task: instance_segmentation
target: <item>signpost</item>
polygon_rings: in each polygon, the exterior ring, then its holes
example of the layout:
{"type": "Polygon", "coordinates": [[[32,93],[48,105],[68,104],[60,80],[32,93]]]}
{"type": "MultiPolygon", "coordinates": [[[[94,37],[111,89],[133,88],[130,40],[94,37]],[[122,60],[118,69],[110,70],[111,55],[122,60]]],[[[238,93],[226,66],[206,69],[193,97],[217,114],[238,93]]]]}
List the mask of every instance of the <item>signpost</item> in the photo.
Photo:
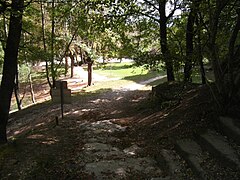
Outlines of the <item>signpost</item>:
{"type": "Polygon", "coordinates": [[[61,107],[61,115],[63,119],[64,116],[64,104],[71,104],[71,90],[67,88],[67,81],[56,81],[56,88],[52,88],[51,91],[52,102],[56,103],[60,103],[61,107]]]}
{"type": "Polygon", "coordinates": [[[64,112],[63,107],[64,101],[63,88],[63,81],[60,81],[60,89],[61,103],[61,108],[62,120],[64,116],[64,112]]]}

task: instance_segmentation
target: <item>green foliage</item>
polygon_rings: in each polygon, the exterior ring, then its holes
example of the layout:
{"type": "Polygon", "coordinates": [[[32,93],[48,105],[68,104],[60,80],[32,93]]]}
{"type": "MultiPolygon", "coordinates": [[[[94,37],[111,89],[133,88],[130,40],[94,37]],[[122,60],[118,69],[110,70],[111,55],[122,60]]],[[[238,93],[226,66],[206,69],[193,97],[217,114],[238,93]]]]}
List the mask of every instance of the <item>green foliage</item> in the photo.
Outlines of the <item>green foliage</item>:
{"type": "Polygon", "coordinates": [[[135,58],[134,56],[134,60],[138,66],[143,66],[147,69],[154,70],[159,70],[163,68],[160,63],[162,59],[161,55],[157,52],[156,51],[153,51],[149,52],[139,52],[135,58]]]}
{"type": "Polygon", "coordinates": [[[18,71],[19,81],[20,82],[27,82],[28,81],[28,77],[31,71],[31,68],[26,64],[21,64],[19,67],[18,71]]]}
{"type": "MultiPolygon", "coordinates": [[[[159,13],[157,9],[160,3],[152,0],[148,1],[132,1],[128,0],[124,1],[102,0],[84,0],[73,2],[74,1],[59,2],[55,3],[54,14],[55,25],[54,48],[54,60],[58,60],[60,64],[65,53],[68,45],[73,37],[73,41],[70,45],[70,49],[76,45],[89,54],[94,61],[100,57],[105,59],[112,58],[131,58],[135,60],[137,65],[143,66],[148,69],[157,70],[164,68],[163,65],[160,44],[159,17],[159,13]]],[[[46,50],[44,50],[43,39],[41,9],[41,3],[33,2],[24,11],[22,40],[19,55],[19,64],[26,63],[34,64],[38,62],[51,61],[51,48],[52,36],[51,31],[53,10],[50,2],[43,2],[43,9],[45,26],[44,30],[46,45],[46,50]]],[[[192,1],[177,1],[168,1],[168,5],[165,10],[169,13],[173,8],[175,2],[177,7],[182,9],[181,15],[172,17],[168,19],[167,26],[169,57],[174,60],[174,66],[176,73],[181,71],[186,60],[185,53],[186,45],[185,34],[186,24],[190,6],[192,5],[192,1]]],[[[219,56],[224,60],[228,47],[228,40],[232,31],[236,17],[235,10],[237,6],[227,6],[221,15],[217,40],[219,56]]],[[[210,15],[208,10],[215,7],[213,1],[209,1],[210,5],[203,1],[200,5],[200,12],[199,17],[203,18],[199,23],[199,27],[195,26],[195,30],[200,29],[201,33],[202,49],[203,57],[209,59],[209,53],[206,45],[209,40],[209,23],[210,15]]],[[[55,65],[56,75],[60,75],[62,73],[61,69],[57,72],[61,65],[55,65]]],[[[0,69],[2,63],[3,55],[3,51],[1,47],[0,52],[0,69]]],[[[3,29],[1,29],[1,36],[4,40],[3,33],[3,29]]],[[[0,20],[1,27],[3,27],[3,19],[0,20]]],[[[197,65],[196,60],[198,58],[194,58],[194,64],[197,65]]],[[[194,55],[197,52],[195,46],[194,55]]],[[[240,42],[238,37],[237,44],[240,42]]],[[[195,36],[195,43],[197,37],[195,36]]]]}

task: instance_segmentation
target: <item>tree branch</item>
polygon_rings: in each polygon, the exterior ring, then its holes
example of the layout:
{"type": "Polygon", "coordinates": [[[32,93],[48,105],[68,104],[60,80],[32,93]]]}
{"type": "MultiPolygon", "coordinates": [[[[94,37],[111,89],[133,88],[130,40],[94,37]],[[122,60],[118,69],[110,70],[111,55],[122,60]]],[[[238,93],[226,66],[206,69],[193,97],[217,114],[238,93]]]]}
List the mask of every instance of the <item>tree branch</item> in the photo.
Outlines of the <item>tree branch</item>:
{"type": "Polygon", "coordinates": [[[156,10],[160,9],[154,4],[148,0],[143,0],[144,2],[151,6],[156,10]]]}
{"type": "Polygon", "coordinates": [[[131,16],[135,14],[136,13],[125,13],[127,14],[116,15],[110,14],[104,15],[104,18],[117,18],[131,16]]]}
{"type": "Polygon", "coordinates": [[[140,11],[137,13],[143,16],[145,16],[153,20],[158,23],[160,23],[160,19],[157,19],[156,17],[149,15],[153,12],[146,12],[144,13],[140,11]]]}

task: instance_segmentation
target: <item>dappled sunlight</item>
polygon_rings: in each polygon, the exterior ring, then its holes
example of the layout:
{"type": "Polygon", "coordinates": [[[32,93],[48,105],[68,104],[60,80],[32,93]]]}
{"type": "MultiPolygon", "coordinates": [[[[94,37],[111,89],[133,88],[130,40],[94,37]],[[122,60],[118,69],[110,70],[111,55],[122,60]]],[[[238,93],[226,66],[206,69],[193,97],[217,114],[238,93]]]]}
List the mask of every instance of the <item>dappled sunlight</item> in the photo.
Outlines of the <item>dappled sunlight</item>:
{"type": "Polygon", "coordinates": [[[55,144],[60,141],[55,137],[51,137],[49,138],[45,138],[47,139],[40,142],[42,144],[50,145],[55,144]]]}
{"type": "Polygon", "coordinates": [[[166,117],[170,114],[168,113],[166,113],[162,116],[165,117],[166,117]]]}
{"type": "Polygon", "coordinates": [[[46,124],[45,122],[41,122],[43,123],[36,124],[35,127],[37,127],[42,126],[46,124]]]}
{"type": "Polygon", "coordinates": [[[34,134],[27,137],[29,139],[41,139],[45,137],[44,135],[40,134],[34,134]]]}
{"type": "Polygon", "coordinates": [[[72,110],[71,110],[67,112],[64,113],[64,115],[66,115],[70,117],[75,116],[77,117],[78,116],[84,115],[85,112],[89,112],[92,110],[90,109],[74,109],[72,110]]]}
{"type": "Polygon", "coordinates": [[[87,112],[88,112],[92,110],[93,109],[83,109],[80,111],[87,112]]]}
{"type": "MultiPolygon", "coordinates": [[[[80,110],[76,110],[70,113],[77,114],[82,114],[80,110]]],[[[68,114],[70,114],[69,112],[68,114]]]]}
{"type": "Polygon", "coordinates": [[[114,123],[110,120],[102,120],[104,121],[99,121],[91,123],[91,124],[86,127],[88,129],[95,130],[99,130],[103,132],[108,132],[112,133],[116,131],[125,131],[126,129],[127,128],[114,123]]]}
{"type": "Polygon", "coordinates": [[[123,118],[111,119],[111,123],[112,122],[119,125],[123,126],[127,126],[131,124],[133,121],[134,123],[134,117],[125,117],[123,118]]]}
{"type": "MultiPolygon", "coordinates": [[[[18,121],[22,124],[12,123],[11,125],[15,124],[14,130],[17,134],[12,136],[19,142],[29,145],[28,148],[28,152],[36,153],[36,156],[41,158],[42,154],[46,159],[53,154],[60,157],[56,158],[66,165],[65,159],[69,159],[74,158],[74,163],[78,163],[88,159],[95,159],[95,154],[98,161],[99,157],[107,157],[108,155],[105,151],[109,151],[109,157],[115,158],[122,157],[134,158],[127,162],[120,160],[123,165],[131,164],[131,168],[135,168],[135,164],[138,164],[137,170],[142,164],[145,164],[142,170],[149,165],[144,161],[135,159],[138,154],[138,147],[133,145],[133,144],[121,147],[123,148],[116,147],[108,142],[121,145],[121,141],[117,136],[121,133],[125,134],[128,130],[128,126],[133,124],[136,117],[131,113],[136,111],[137,103],[143,101],[145,96],[150,92],[144,90],[140,90],[130,91],[131,90],[122,91],[122,88],[115,89],[109,88],[101,88],[90,92],[83,91],[72,96],[72,104],[64,104],[64,119],[61,118],[61,108],[60,104],[48,104],[32,110],[30,108],[26,117],[26,113],[20,114],[18,118],[13,119],[13,121],[18,121]],[[68,157],[64,156],[66,149],[69,149],[68,157]],[[23,128],[20,133],[19,128],[25,127],[23,128]],[[56,117],[58,117],[58,121],[56,121],[56,117]],[[84,152],[88,152],[87,156],[84,152]]],[[[125,173],[130,173],[122,165],[112,168],[112,163],[110,163],[109,166],[115,174],[125,177],[125,173]]],[[[85,164],[86,169],[99,164],[94,161],[93,163],[85,164]]],[[[87,89],[96,88],[96,86],[85,88],[87,89]]],[[[117,160],[112,160],[113,163],[118,163],[117,160]]],[[[102,167],[101,161],[99,163],[100,167],[102,167]]],[[[99,82],[99,87],[102,85],[99,82]]],[[[108,85],[106,82],[104,85],[108,85]]]]}
{"type": "Polygon", "coordinates": [[[156,77],[146,80],[144,80],[139,82],[133,83],[125,87],[124,88],[124,89],[133,91],[135,90],[139,90],[145,88],[143,87],[147,88],[151,88],[151,86],[148,86],[148,84],[153,83],[153,82],[161,80],[166,78],[166,75],[161,76],[156,77]]]}
{"type": "MultiPolygon", "coordinates": [[[[23,123],[22,126],[30,125],[22,135],[17,137],[16,140],[21,139],[21,141],[28,145],[28,152],[35,148],[33,152],[38,157],[44,156],[48,160],[49,156],[59,156],[55,159],[68,167],[72,166],[64,159],[71,159],[74,165],[79,166],[76,164],[82,163],[81,167],[88,171],[98,171],[102,169],[108,171],[109,168],[111,172],[124,178],[129,172],[129,167],[137,172],[140,168],[143,172],[150,166],[154,166],[155,161],[149,161],[148,157],[144,158],[138,158],[138,154],[141,150],[140,146],[133,144],[122,144],[119,135],[128,133],[129,128],[136,119],[134,113],[139,113],[137,104],[145,99],[149,92],[141,90],[131,91],[122,91],[122,89],[105,91],[105,89],[101,89],[97,92],[80,94],[75,96],[72,104],[64,105],[64,118],[60,118],[60,104],[50,105],[41,109],[30,111],[27,120],[22,116],[23,123]],[[106,167],[106,163],[101,161],[101,157],[107,157],[110,161],[106,167]],[[57,115],[59,118],[58,126],[55,122],[57,115]],[[70,149],[67,154],[65,149],[70,149]],[[22,137],[25,137],[24,142],[22,137]]],[[[151,173],[155,173],[154,167],[151,173]]],[[[150,173],[147,169],[145,173],[150,173]]]]}
{"type": "Polygon", "coordinates": [[[137,154],[137,152],[142,148],[140,148],[136,145],[132,145],[132,146],[127,148],[123,150],[124,152],[125,153],[129,155],[133,155],[132,156],[137,154]]]}
{"type": "Polygon", "coordinates": [[[123,99],[122,95],[121,97],[117,97],[116,100],[118,101],[123,99]]]}
{"type": "Polygon", "coordinates": [[[147,98],[145,97],[139,97],[136,99],[132,99],[131,101],[136,103],[141,101],[147,98]]]}
{"type": "MultiPolygon", "coordinates": [[[[179,128],[179,125],[180,127],[183,123],[184,122],[179,122],[177,123],[171,127],[167,129],[162,132],[162,135],[164,135],[179,128]]],[[[170,125],[169,124],[169,126],[170,126],[170,125]]]]}
{"type": "Polygon", "coordinates": [[[115,110],[110,113],[112,115],[117,114],[123,112],[120,110],[115,110]]]}
{"type": "Polygon", "coordinates": [[[25,131],[29,130],[31,128],[28,126],[25,127],[20,129],[13,132],[13,135],[18,135],[24,132],[25,131]]]}
{"type": "Polygon", "coordinates": [[[112,102],[108,99],[97,99],[90,102],[94,103],[98,104],[96,103],[106,102],[104,103],[112,102]]]}
{"type": "Polygon", "coordinates": [[[0,0],[1,23],[0,74],[1,79],[0,97],[0,179],[82,179],[86,180],[97,179],[149,179],[153,180],[184,179],[240,179],[240,163],[239,122],[234,122],[240,119],[240,37],[240,0],[213,0],[209,1],[193,0],[135,0],[118,0],[114,1],[90,0],[64,1],[0,0]]]}
{"type": "MultiPolygon", "coordinates": [[[[45,110],[39,111],[36,110],[32,111],[32,113],[27,116],[21,117],[16,118],[16,120],[12,120],[7,129],[7,132],[9,139],[15,138],[23,135],[27,133],[31,133],[37,130],[40,131],[45,131],[49,130],[50,127],[47,127],[51,124],[55,123],[55,115],[52,113],[56,113],[56,109],[54,108],[50,109],[49,108],[46,112],[45,110]],[[51,115],[45,115],[49,113],[51,113],[51,115]]],[[[40,136],[36,135],[37,136],[32,135],[34,136],[28,138],[28,139],[40,138],[40,136]]]]}

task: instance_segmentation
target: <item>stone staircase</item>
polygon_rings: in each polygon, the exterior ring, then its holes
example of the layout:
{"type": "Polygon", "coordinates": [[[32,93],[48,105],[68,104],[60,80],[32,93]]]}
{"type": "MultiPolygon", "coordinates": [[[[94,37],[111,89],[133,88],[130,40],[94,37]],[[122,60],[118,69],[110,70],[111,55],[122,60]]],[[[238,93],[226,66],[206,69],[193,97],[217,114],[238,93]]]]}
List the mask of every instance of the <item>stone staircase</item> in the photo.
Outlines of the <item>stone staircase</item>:
{"type": "Polygon", "coordinates": [[[240,179],[240,130],[239,125],[236,120],[226,117],[220,117],[219,122],[219,131],[208,129],[203,133],[197,134],[193,137],[188,139],[182,139],[176,142],[175,147],[176,152],[180,155],[183,160],[185,160],[188,166],[192,171],[194,175],[195,179],[240,179]]]}

